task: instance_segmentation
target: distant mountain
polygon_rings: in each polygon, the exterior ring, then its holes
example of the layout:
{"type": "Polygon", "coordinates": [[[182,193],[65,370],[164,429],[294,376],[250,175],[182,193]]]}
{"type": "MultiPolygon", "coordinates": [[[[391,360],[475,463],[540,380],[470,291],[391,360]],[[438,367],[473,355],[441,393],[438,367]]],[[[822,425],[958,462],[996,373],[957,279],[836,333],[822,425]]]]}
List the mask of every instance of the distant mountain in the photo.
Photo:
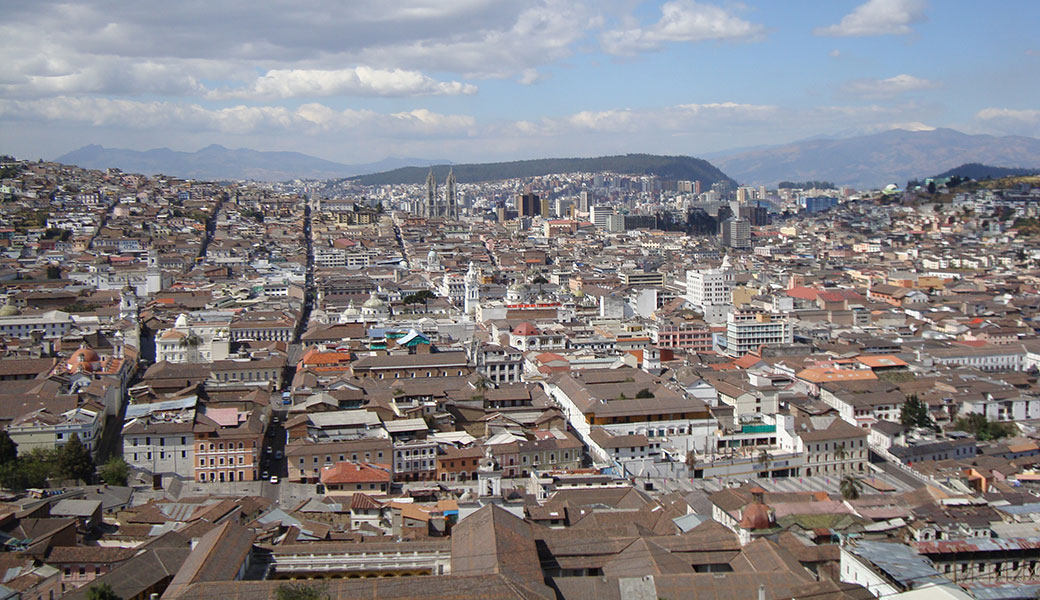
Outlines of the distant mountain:
{"type": "MultiPolygon", "coordinates": [[[[643,154],[629,154],[592,158],[561,158],[473,164],[457,164],[450,167],[459,183],[469,183],[577,172],[610,172],[633,175],[656,175],[665,180],[700,180],[706,185],[725,180],[733,182],[727,175],[705,160],[684,156],[662,156],[643,154]]],[[[379,173],[351,178],[362,185],[419,184],[424,182],[429,171],[428,167],[408,167],[379,173]]],[[[449,170],[448,164],[432,167],[439,182],[445,179],[449,170]]]]}
{"type": "Polygon", "coordinates": [[[442,164],[447,161],[404,158],[388,158],[375,163],[351,165],[334,162],[295,152],[272,152],[247,149],[229,149],[219,145],[210,145],[196,152],[181,152],[163,148],[144,151],[110,148],[94,145],[89,145],[56,158],[57,162],[93,169],[118,168],[127,172],[150,174],[164,174],[178,177],[207,180],[229,180],[248,179],[266,181],[277,181],[293,179],[317,179],[340,178],[406,166],[442,164]]]}
{"type": "Polygon", "coordinates": [[[1016,177],[1040,174],[1040,169],[1009,168],[1001,167],[997,167],[975,163],[967,163],[946,171],[933,177],[936,179],[942,179],[955,176],[977,180],[994,179],[1006,177],[1016,177]]]}
{"type": "Polygon", "coordinates": [[[774,147],[735,153],[713,159],[715,163],[742,184],[757,185],[774,185],[781,180],[826,180],[859,188],[880,187],[890,183],[902,184],[925,173],[935,173],[971,162],[1040,167],[1040,140],[1021,136],[968,135],[951,129],[938,129],[923,131],[896,130],[841,139],[812,139],[774,147]]]}

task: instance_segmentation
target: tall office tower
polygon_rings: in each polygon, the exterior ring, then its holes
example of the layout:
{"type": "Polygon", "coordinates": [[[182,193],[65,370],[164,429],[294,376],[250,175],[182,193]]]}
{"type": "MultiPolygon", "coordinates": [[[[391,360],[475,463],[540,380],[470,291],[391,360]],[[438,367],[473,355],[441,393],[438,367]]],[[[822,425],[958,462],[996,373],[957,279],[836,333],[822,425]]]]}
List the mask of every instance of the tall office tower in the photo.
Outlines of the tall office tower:
{"type": "Polygon", "coordinates": [[[612,206],[593,206],[590,210],[590,221],[597,227],[603,229],[607,229],[608,220],[609,216],[615,214],[612,206]]]}
{"type": "Polygon", "coordinates": [[[531,217],[540,215],[541,203],[539,198],[536,194],[530,193],[516,195],[516,209],[519,217],[531,217]]]}
{"type": "Polygon", "coordinates": [[[746,204],[749,199],[749,188],[745,187],[738,187],[736,194],[736,200],[738,204],[746,204]]]}
{"type": "Polygon", "coordinates": [[[446,216],[451,219],[458,219],[459,215],[457,198],[456,179],[453,173],[453,169],[450,168],[445,185],[445,194],[446,216]]]}
{"type": "Polygon", "coordinates": [[[689,270],[686,274],[686,299],[702,313],[706,322],[717,323],[725,320],[726,315],[733,306],[732,293],[735,282],[735,274],[726,255],[719,268],[709,269],[689,270]]]}
{"type": "Polygon", "coordinates": [[[422,214],[421,216],[429,218],[435,216],[434,214],[436,202],[436,182],[432,167],[426,180],[426,196],[422,214]]]}
{"type": "Polygon", "coordinates": [[[722,245],[728,247],[736,249],[749,249],[751,246],[750,223],[746,220],[733,217],[722,222],[720,234],[722,245]]]}
{"type": "Polygon", "coordinates": [[[698,195],[702,193],[702,182],[699,180],[695,180],[694,183],[694,193],[698,195]]]}
{"type": "Polygon", "coordinates": [[[768,224],[768,209],[764,206],[760,205],[757,200],[749,204],[739,206],[736,216],[741,219],[748,221],[751,226],[764,226],[768,224]]]}
{"type": "Polygon", "coordinates": [[[581,190],[579,198],[579,204],[578,211],[585,213],[589,212],[590,207],[594,205],[594,199],[590,190],[581,190]]]}
{"type": "Polygon", "coordinates": [[[541,198],[539,202],[539,214],[544,218],[548,218],[552,216],[552,204],[549,198],[541,198]]]}

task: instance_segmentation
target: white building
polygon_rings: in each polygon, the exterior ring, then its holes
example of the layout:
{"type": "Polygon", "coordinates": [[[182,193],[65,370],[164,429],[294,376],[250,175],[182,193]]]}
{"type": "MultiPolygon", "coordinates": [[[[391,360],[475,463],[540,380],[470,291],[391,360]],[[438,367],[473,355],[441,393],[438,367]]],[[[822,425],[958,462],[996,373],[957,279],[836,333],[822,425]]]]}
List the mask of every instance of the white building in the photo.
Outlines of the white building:
{"type": "Polygon", "coordinates": [[[180,314],[176,320],[173,328],[159,330],[156,335],[156,362],[186,363],[207,362],[227,359],[230,352],[230,320],[216,319],[190,323],[186,314],[180,314]]]}
{"type": "Polygon", "coordinates": [[[735,277],[727,255],[718,268],[686,271],[686,298],[698,310],[703,313],[706,322],[722,322],[732,309],[732,293],[735,277]]]}
{"type": "Polygon", "coordinates": [[[157,420],[148,415],[132,419],[123,426],[123,458],[133,469],[151,474],[173,476],[187,480],[194,479],[194,411],[161,420],[157,420]]]}
{"type": "Polygon", "coordinates": [[[46,312],[26,315],[17,314],[6,316],[0,316],[0,337],[10,337],[28,339],[32,337],[33,332],[40,332],[45,339],[59,338],[69,333],[73,326],[73,320],[68,313],[56,310],[46,312]]]}
{"type": "Polygon", "coordinates": [[[732,356],[742,356],[757,349],[763,345],[793,344],[793,329],[789,320],[785,318],[776,316],[761,310],[742,310],[730,313],[727,317],[726,352],[732,356]]]}

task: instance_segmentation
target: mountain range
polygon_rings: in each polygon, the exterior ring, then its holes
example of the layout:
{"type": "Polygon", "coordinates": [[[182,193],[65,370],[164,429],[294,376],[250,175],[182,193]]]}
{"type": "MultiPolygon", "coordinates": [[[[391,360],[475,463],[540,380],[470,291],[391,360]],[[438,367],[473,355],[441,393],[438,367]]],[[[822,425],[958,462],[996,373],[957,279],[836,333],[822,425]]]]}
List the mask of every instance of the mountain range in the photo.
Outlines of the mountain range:
{"type": "Polygon", "coordinates": [[[952,129],[912,130],[894,129],[880,133],[837,139],[813,139],[777,146],[713,155],[713,163],[742,184],[771,186],[782,180],[825,180],[858,188],[873,188],[895,183],[901,186],[908,180],[927,176],[968,163],[977,163],[1026,168],[1040,167],[1040,139],[1020,136],[969,135],[952,129]]]}
{"type": "MultiPolygon", "coordinates": [[[[664,156],[644,154],[627,154],[589,158],[563,158],[541,159],[493,163],[459,164],[449,166],[459,183],[469,183],[577,172],[593,173],[606,171],[631,175],[656,175],[665,180],[701,180],[707,187],[718,181],[734,181],[708,161],[687,156],[664,156]]],[[[359,176],[351,178],[362,185],[417,184],[424,182],[429,172],[430,168],[407,167],[385,172],[359,176]]],[[[433,167],[434,176],[441,182],[445,179],[449,170],[448,164],[433,167]]]]}
{"type": "Polygon", "coordinates": [[[365,164],[343,164],[295,152],[261,151],[246,149],[230,149],[214,144],[193,152],[184,152],[163,148],[144,151],[103,147],[98,145],[88,145],[58,157],[57,162],[93,169],[118,168],[126,172],[149,174],[163,174],[177,177],[205,180],[239,180],[278,181],[294,179],[331,179],[385,171],[406,166],[428,166],[432,164],[445,164],[450,161],[412,158],[388,158],[378,162],[365,164]]]}

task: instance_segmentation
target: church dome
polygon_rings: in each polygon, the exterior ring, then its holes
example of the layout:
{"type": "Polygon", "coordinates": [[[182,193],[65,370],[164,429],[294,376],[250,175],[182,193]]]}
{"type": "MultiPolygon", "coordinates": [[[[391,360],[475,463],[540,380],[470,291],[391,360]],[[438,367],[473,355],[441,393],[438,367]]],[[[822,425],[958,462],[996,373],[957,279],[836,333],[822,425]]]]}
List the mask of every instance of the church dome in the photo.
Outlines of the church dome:
{"type": "Polygon", "coordinates": [[[75,371],[93,371],[94,364],[99,363],[101,359],[97,352],[85,345],[83,345],[71,355],[67,363],[70,370],[75,371]]]}
{"type": "Polygon", "coordinates": [[[355,316],[361,313],[354,304],[353,300],[351,300],[347,307],[344,311],[344,314],[350,316],[355,316]]]}
{"type": "Polygon", "coordinates": [[[378,309],[384,307],[386,304],[373,293],[371,297],[363,303],[363,308],[374,309],[378,309]]]}
{"type": "Polygon", "coordinates": [[[15,306],[11,304],[6,304],[0,307],[0,317],[16,316],[21,314],[21,311],[15,306]]]}

